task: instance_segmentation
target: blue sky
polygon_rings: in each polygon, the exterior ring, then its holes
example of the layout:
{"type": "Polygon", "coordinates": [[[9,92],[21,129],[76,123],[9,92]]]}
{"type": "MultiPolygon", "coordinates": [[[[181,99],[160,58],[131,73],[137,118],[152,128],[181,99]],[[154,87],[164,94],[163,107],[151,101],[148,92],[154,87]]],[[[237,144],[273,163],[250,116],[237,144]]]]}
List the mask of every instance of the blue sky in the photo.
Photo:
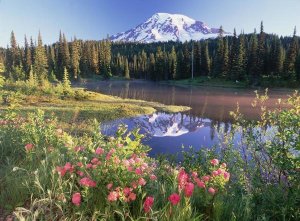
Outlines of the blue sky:
{"type": "Polygon", "coordinates": [[[102,39],[109,35],[124,31],[136,26],[144,21],[153,14],[157,12],[178,13],[183,14],[206,23],[211,27],[218,27],[222,24],[226,31],[232,32],[235,27],[239,33],[242,29],[247,33],[252,32],[254,28],[259,29],[260,21],[264,20],[265,31],[269,33],[275,33],[281,35],[292,35],[294,26],[298,27],[300,34],[300,0],[0,0],[0,46],[5,46],[9,43],[10,33],[14,29],[18,43],[23,44],[24,35],[31,36],[35,39],[40,29],[44,43],[51,43],[57,41],[60,29],[65,33],[68,39],[75,35],[79,38],[84,39],[102,39]]]}

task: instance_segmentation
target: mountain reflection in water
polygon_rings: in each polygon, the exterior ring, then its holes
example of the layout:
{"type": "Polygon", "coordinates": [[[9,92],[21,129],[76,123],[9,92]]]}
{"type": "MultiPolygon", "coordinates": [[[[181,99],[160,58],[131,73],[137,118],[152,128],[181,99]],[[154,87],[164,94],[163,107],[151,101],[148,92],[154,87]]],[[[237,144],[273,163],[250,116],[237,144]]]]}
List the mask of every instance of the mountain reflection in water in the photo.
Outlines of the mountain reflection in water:
{"type": "Polygon", "coordinates": [[[120,124],[124,124],[128,126],[128,131],[138,127],[141,133],[146,134],[143,143],[152,147],[150,154],[152,156],[159,154],[175,154],[181,151],[183,146],[187,147],[192,146],[196,149],[203,147],[210,147],[217,143],[218,139],[218,131],[222,126],[225,132],[229,130],[230,125],[210,120],[197,117],[192,117],[189,115],[182,113],[167,114],[159,112],[151,115],[143,115],[138,117],[121,119],[114,121],[102,124],[101,129],[102,133],[106,135],[114,135],[115,132],[120,124]]]}

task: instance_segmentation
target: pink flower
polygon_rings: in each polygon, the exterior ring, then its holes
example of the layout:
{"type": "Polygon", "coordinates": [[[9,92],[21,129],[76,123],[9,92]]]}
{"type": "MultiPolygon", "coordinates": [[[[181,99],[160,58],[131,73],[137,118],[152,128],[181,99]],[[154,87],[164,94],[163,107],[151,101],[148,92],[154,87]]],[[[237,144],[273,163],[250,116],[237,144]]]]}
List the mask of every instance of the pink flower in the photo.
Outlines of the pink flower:
{"type": "Polygon", "coordinates": [[[32,143],[29,143],[25,145],[25,150],[28,152],[32,150],[34,146],[32,143]]]}
{"type": "Polygon", "coordinates": [[[97,158],[93,158],[91,161],[92,164],[98,164],[99,163],[99,159],[97,158]]]}
{"type": "Polygon", "coordinates": [[[186,198],[187,197],[191,197],[193,193],[194,189],[194,184],[190,182],[186,184],[184,190],[186,198]]]}
{"type": "Polygon", "coordinates": [[[156,175],[152,174],[151,173],[150,178],[152,181],[153,181],[157,179],[156,175]]]}
{"type": "Polygon", "coordinates": [[[83,175],[84,177],[84,173],[81,171],[77,171],[76,173],[80,176],[82,177],[83,175]]]}
{"type": "Polygon", "coordinates": [[[154,202],[154,198],[150,196],[148,196],[144,202],[143,206],[144,208],[145,213],[148,213],[150,210],[154,202]]]}
{"type": "Polygon", "coordinates": [[[85,148],[82,146],[76,146],[74,149],[76,152],[83,151],[85,148]]]}
{"type": "Polygon", "coordinates": [[[57,172],[59,173],[61,177],[63,177],[67,171],[66,170],[64,167],[56,167],[57,172]]]}
{"type": "Polygon", "coordinates": [[[130,162],[127,160],[123,160],[123,164],[125,167],[129,167],[130,166],[130,162]]]}
{"type": "Polygon", "coordinates": [[[226,168],[227,167],[226,163],[222,163],[221,166],[222,168],[226,168]]]}
{"type": "Polygon", "coordinates": [[[92,168],[93,165],[90,163],[86,165],[86,168],[89,168],[87,169],[92,168]]]}
{"type": "Polygon", "coordinates": [[[198,173],[196,172],[192,172],[192,176],[194,179],[198,177],[198,173]]]}
{"type": "Polygon", "coordinates": [[[106,186],[109,191],[113,186],[113,183],[108,183],[110,184],[106,184],[108,185],[106,186]]]}
{"type": "Polygon", "coordinates": [[[118,143],[117,146],[119,148],[123,147],[123,144],[118,143]]]}
{"type": "Polygon", "coordinates": [[[96,187],[96,182],[87,177],[85,177],[81,179],[79,183],[83,186],[92,187],[96,187]]]}
{"type": "Polygon", "coordinates": [[[119,165],[121,161],[120,160],[116,155],[114,158],[114,163],[118,165],[118,163],[119,165]]]}
{"type": "Polygon", "coordinates": [[[228,172],[224,172],[223,177],[224,175],[225,180],[229,180],[230,176],[230,173],[228,172]]]}
{"type": "Polygon", "coordinates": [[[106,160],[108,161],[115,152],[116,151],[113,147],[108,153],[106,156],[106,160]]]}
{"type": "Polygon", "coordinates": [[[132,189],[133,188],[125,187],[123,190],[124,195],[127,196],[131,193],[132,189]]]}
{"type": "Polygon", "coordinates": [[[219,172],[215,170],[215,171],[212,172],[213,177],[214,176],[218,176],[219,174],[219,172]]]}
{"type": "Polygon", "coordinates": [[[219,160],[217,159],[213,159],[210,161],[213,166],[217,166],[219,164],[219,160]]]}
{"type": "Polygon", "coordinates": [[[95,150],[95,154],[100,155],[102,155],[104,153],[104,149],[100,147],[99,147],[95,150]]]}
{"type": "Polygon", "coordinates": [[[132,192],[131,192],[128,197],[128,199],[132,201],[136,200],[136,194],[132,192]]]}
{"type": "Polygon", "coordinates": [[[214,195],[216,191],[214,188],[210,187],[208,190],[208,192],[212,195],[214,195]]]}
{"type": "Polygon", "coordinates": [[[210,180],[210,176],[206,175],[208,176],[204,176],[201,178],[204,182],[208,182],[210,180]]]}
{"type": "Polygon", "coordinates": [[[133,189],[136,189],[138,184],[137,182],[132,182],[131,185],[133,189]]]}
{"type": "Polygon", "coordinates": [[[170,195],[168,199],[169,199],[169,200],[172,204],[173,205],[177,205],[180,201],[180,196],[176,193],[174,193],[170,195]]]}
{"type": "Polygon", "coordinates": [[[83,166],[82,162],[78,162],[77,165],[78,167],[82,167],[83,166]]]}
{"type": "Polygon", "coordinates": [[[81,195],[78,191],[76,194],[75,192],[72,196],[72,203],[77,206],[80,206],[81,200],[81,195]]]}
{"type": "Polygon", "coordinates": [[[142,186],[146,185],[146,182],[144,178],[139,178],[138,183],[138,184],[142,186]]]}
{"type": "Polygon", "coordinates": [[[112,201],[117,201],[118,197],[119,199],[119,193],[117,191],[114,191],[110,192],[107,199],[109,200],[107,201],[114,202],[112,201]]]}
{"type": "Polygon", "coordinates": [[[135,171],[135,172],[137,175],[141,175],[143,173],[141,169],[139,168],[138,167],[135,171]]]}
{"type": "Polygon", "coordinates": [[[131,170],[132,172],[134,168],[132,166],[128,166],[127,169],[127,170],[131,172],[131,170]]]}
{"type": "Polygon", "coordinates": [[[198,178],[199,179],[196,179],[197,186],[200,188],[205,188],[206,187],[204,182],[202,181],[198,178]]]}
{"type": "Polygon", "coordinates": [[[180,190],[184,188],[184,187],[188,181],[188,177],[189,178],[187,173],[182,169],[180,169],[177,179],[178,179],[178,186],[180,190]]]}
{"type": "Polygon", "coordinates": [[[67,162],[64,167],[66,171],[68,171],[72,172],[73,171],[73,167],[71,163],[69,162],[67,162]]]}

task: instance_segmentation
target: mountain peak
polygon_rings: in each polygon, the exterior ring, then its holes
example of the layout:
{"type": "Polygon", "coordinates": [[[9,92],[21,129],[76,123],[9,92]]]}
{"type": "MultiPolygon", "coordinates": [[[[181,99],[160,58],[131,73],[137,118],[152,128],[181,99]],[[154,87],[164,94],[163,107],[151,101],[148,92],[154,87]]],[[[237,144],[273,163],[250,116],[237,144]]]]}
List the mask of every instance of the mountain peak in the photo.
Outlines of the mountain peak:
{"type": "Polygon", "coordinates": [[[136,42],[147,43],[156,42],[163,41],[161,42],[170,41],[180,41],[199,40],[203,39],[212,38],[218,36],[219,30],[218,28],[211,28],[201,21],[197,21],[187,16],[180,14],[156,13],[153,15],[143,23],[130,30],[111,36],[111,41],[136,42]]]}

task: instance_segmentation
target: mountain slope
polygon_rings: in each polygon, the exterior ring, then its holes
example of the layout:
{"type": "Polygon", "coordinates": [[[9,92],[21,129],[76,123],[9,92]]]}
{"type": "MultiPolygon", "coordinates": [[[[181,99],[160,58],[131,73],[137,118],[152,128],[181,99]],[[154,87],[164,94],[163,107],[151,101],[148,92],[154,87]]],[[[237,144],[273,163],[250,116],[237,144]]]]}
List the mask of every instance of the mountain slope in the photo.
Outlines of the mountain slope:
{"type": "Polygon", "coordinates": [[[147,43],[163,41],[179,41],[184,42],[184,41],[205,39],[217,36],[219,32],[219,28],[211,28],[201,21],[197,21],[184,15],[176,14],[160,13],[156,13],[150,18],[145,22],[130,30],[111,36],[111,41],[137,42],[147,43]]]}

